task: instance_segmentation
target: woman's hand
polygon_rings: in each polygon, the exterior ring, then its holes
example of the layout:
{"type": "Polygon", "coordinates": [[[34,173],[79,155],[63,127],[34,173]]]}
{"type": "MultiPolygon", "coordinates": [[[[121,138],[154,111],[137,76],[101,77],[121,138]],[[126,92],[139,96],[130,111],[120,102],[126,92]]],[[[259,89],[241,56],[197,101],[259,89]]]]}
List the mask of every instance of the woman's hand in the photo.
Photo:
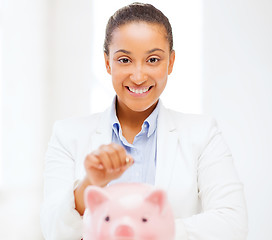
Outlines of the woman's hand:
{"type": "Polygon", "coordinates": [[[120,177],[134,162],[131,156],[126,153],[125,149],[121,146],[112,142],[111,144],[105,145],[100,146],[97,150],[87,155],[85,159],[84,164],[88,180],[93,185],[100,186],[102,187],[107,185],[111,181],[120,177]]]}
{"type": "Polygon", "coordinates": [[[123,174],[125,170],[129,168],[134,162],[131,156],[126,154],[125,150],[122,146],[112,143],[108,145],[102,145],[95,151],[87,155],[85,159],[84,164],[86,172],[86,176],[79,184],[74,191],[75,203],[75,208],[82,216],[85,210],[84,197],[84,192],[86,188],[90,185],[94,185],[102,187],[106,186],[109,182],[119,177],[123,174]]]}

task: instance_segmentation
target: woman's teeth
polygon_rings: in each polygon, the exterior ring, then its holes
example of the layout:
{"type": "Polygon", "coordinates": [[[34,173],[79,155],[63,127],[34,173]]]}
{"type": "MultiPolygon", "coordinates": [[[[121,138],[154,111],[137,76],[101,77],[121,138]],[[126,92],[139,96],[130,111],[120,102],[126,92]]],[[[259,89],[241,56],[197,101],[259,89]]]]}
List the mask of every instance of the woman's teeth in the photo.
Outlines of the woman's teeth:
{"type": "Polygon", "coordinates": [[[146,92],[150,89],[148,87],[140,89],[136,89],[128,87],[128,89],[132,92],[137,94],[141,94],[146,92]]]}

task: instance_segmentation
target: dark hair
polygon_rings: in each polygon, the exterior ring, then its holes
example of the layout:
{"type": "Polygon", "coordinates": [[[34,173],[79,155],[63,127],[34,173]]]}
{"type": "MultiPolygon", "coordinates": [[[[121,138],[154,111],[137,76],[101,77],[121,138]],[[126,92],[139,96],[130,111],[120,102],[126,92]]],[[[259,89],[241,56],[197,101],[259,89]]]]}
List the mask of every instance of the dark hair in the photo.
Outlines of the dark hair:
{"type": "Polygon", "coordinates": [[[104,43],[104,52],[109,56],[109,46],[111,42],[112,38],[112,34],[115,29],[125,24],[133,22],[143,22],[154,23],[162,25],[165,27],[167,34],[167,39],[169,43],[170,51],[174,50],[173,49],[173,43],[172,28],[170,23],[167,17],[159,10],[152,5],[151,4],[147,4],[135,2],[122,8],[118,10],[112,15],[108,21],[106,28],[105,38],[104,43]]]}

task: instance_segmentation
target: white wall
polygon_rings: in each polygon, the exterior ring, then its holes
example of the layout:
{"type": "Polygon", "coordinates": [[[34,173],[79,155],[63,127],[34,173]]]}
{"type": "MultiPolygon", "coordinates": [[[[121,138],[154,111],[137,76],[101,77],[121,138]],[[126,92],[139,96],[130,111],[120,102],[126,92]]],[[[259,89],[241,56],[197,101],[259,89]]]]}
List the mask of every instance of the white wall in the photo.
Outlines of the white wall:
{"type": "Polygon", "coordinates": [[[2,172],[4,182],[10,185],[20,185],[30,183],[36,174],[30,169],[26,172],[20,171],[27,165],[37,168],[37,161],[41,156],[41,152],[44,147],[40,144],[35,146],[32,145],[33,139],[39,140],[43,138],[44,120],[44,93],[45,71],[45,34],[44,30],[45,22],[44,2],[41,0],[24,2],[12,0],[14,1],[3,1],[2,10],[2,92],[2,113],[3,159],[10,159],[3,161],[3,168],[7,170],[2,172]],[[9,174],[11,169],[13,174],[9,174]]]}
{"type": "Polygon", "coordinates": [[[45,48],[46,4],[45,0],[4,0],[1,5],[1,24],[2,40],[1,45],[2,53],[1,57],[2,61],[1,88],[1,115],[2,119],[1,131],[2,153],[0,158],[1,164],[1,170],[0,175],[1,179],[0,194],[1,198],[0,207],[0,239],[39,239],[41,236],[38,223],[39,219],[39,203],[41,199],[41,187],[42,161],[46,144],[45,137],[45,94],[44,89],[46,77],[45,60],[46,53],[45,48]]]}
{"type": "Polygon", "coordinates": [[[271,221],[272,211],[272,190],[271,186],[272,178],[271,170],[272,166],[271,156],[272,138],[272,33],[272,0],[230,0],[226,1],[204,0],[203,57],[203,102],[204,112],[213,115],[217,118],[227,140],[232,150],[240,177],[244,183],[249,215],[249,235],[248,240],[254,240],[258,239],[267,240],[272,239],[271,221]]]}
{"type": "MultiPolygon", "coordinates": [[[[51,125],[55,120],[75,116],[88,114],[90,110],[89,98],[91,82],[91,59],[92,53],[91,49],[92,43],[92,1],[88,0],[50,0],[48,6],[48,14],[47,18],[48,22],[47,34],[48,40],[47,51],[48,49],[47,62],[47,72],[48,76],[47,83],[47,87],[49,91],[49,95],[47,101],[48,112],[47,116],[51,125]]],[[[50,127],[50,135],[52,129],[50,127]]]]}
{"type": "Polygon", "coordinates": [[[48,141],[52,131],[53,122],[60,119],[76,115],[81,115],[89,113],[90,63],[91,27],[91,1],[87,0],[76,1],[72,0],[2,0],[1,13],[1,33],[2,37],[1,50],[1,67],[2,71],[1,78],[1,125],[0,129],[1,135],[0,178],[0,239],[16,240],[21,239],[37,240],[42,239],[39,220],[39,214],[42,197],[42,177],[44,157],[48,141]]]}

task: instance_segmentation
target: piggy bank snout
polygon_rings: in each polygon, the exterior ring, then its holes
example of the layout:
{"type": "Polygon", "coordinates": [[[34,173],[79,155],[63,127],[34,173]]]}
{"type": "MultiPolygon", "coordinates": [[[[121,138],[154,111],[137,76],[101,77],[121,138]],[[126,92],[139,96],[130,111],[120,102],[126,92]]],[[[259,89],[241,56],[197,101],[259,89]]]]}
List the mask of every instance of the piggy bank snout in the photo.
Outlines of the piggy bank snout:
{"type": "Polygon", "coordinates": [[[126,225],[120,225],[116,228],[115,232],[115,236],[118,237],[134,237],[134,231],[130,226],[126,225]]]}

